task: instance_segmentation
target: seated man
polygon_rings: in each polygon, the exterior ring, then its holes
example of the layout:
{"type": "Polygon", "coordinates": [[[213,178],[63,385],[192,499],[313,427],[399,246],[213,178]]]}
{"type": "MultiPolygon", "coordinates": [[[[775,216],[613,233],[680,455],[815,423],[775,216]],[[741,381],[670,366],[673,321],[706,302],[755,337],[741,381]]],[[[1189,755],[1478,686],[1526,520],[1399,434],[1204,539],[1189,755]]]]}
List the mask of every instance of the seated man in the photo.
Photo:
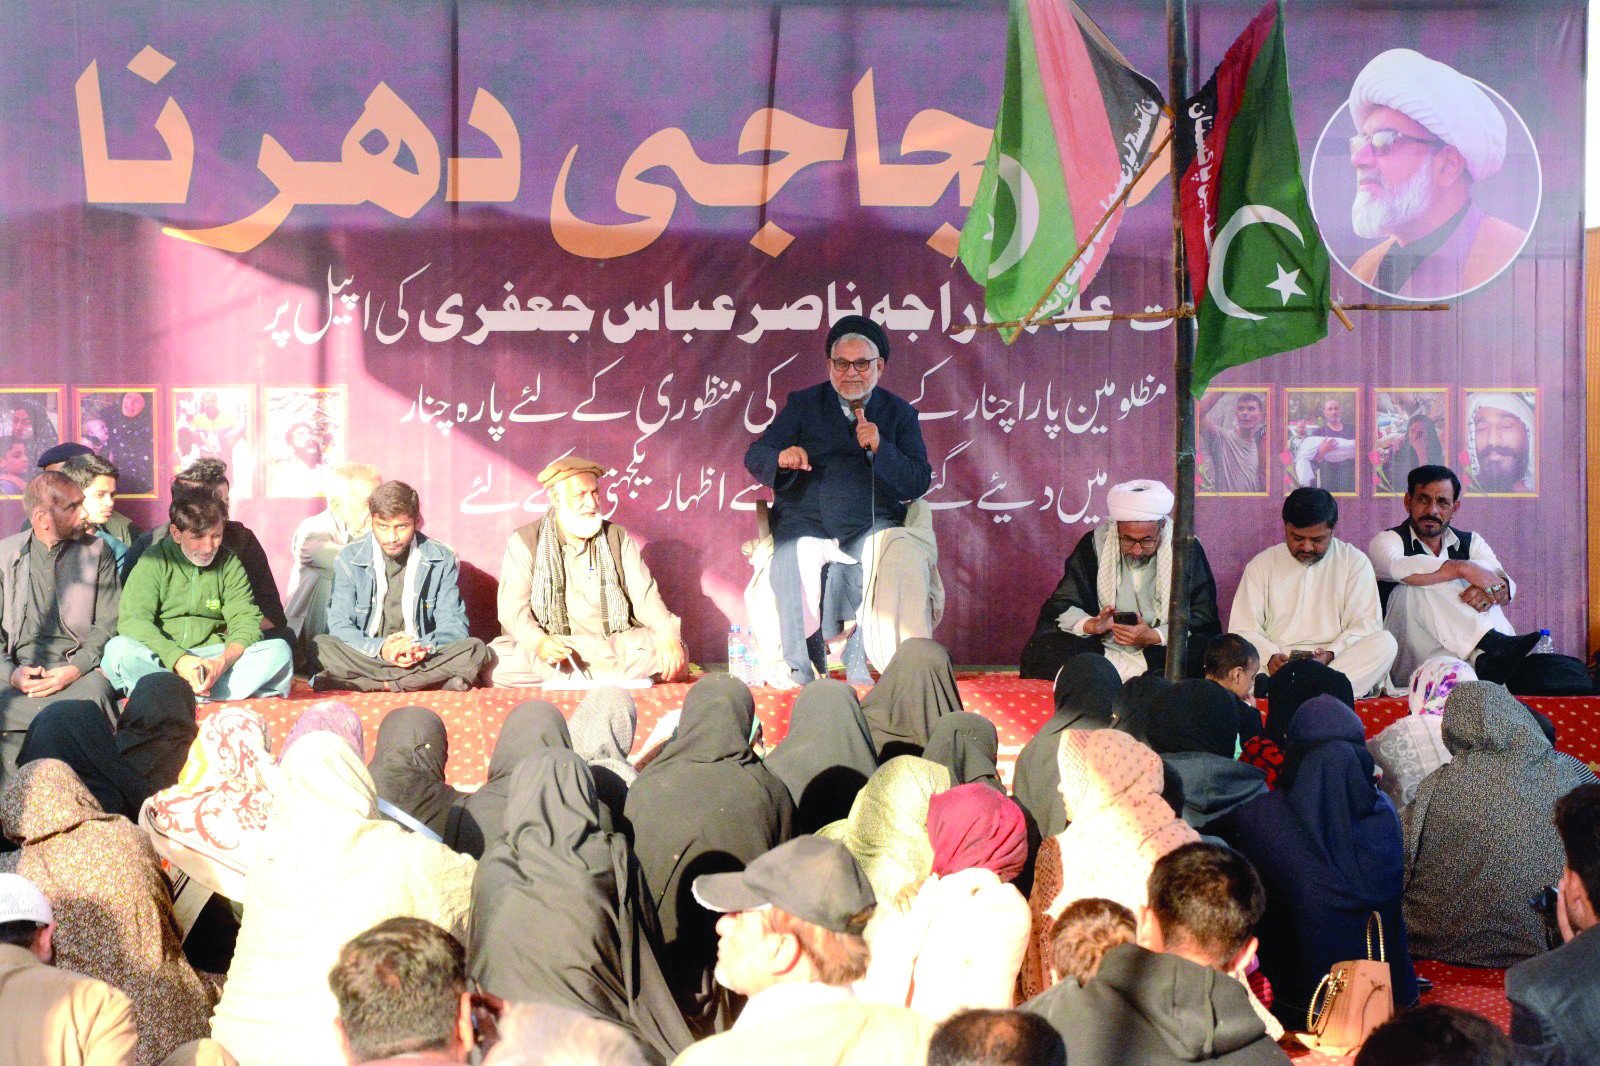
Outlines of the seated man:
{"type": "Polygon", "coordinates": [[[28,1066],[63,1063],[114,1064],[134,1062],[138,1040],[131,1005],[126,995],[103,982],[54,967],[53,938],[56,926],[51,904],[34,884],[16,873],[0,872],[0,1020],[0,1063],[28,1066]]]}
{"type": "Polygon", "coordinates": [[[1106,951],[1095,976],[1084,984],[1065,980],[1022,1006],[1050,1021],[1065,1040],[1070,1066],[1116,1066],[1135,1062],[1152,1066],[1204,1061],[1236,1064],[1289,1062],[1256,1014],[1243,978],[1256,953],[1254,930],[1265,911],[1266,895],[1253,866],[1237,852],[1214,844],[1189,843],[1158,859],[1148,879],[1148,903],[1137,916],[1136,943],[1117,944],[1106,951]]]}
{"type": "Polygon", "coordinates": [[[853,856],[842,844],[804,834],[755,859],[743,872],[700,875],[693,880],[692,893],[701,906],[720,913],[715,980],[722,986],[750,998],[730,1030],[693,1044],[676,1059],[677,1066],[760,1063],[776,1066],[820,1063],[922,1066],[933,1024],[911,1009],[857,1000],[850,985],[865,975],[870,951],[862,934],[874,908],[874,892],[853,856]]]}
{"type": "Polygon", "coordinates": [[[84,536],[84,493],[61,472],[44,472],[31,479],[23,494],[31,529],[0,540],[0,631],[4,642],[0,662],[6,679],[0,687],[0,779],[12,772],[25,731],[39,712],[64,699],[95,702],[114,722],[117,697],[105,675],[97,667],[116,629],[120,589],[111,553],[99,539],[84,536]]]}
{"type": "Polygon", "coordinates": [[[498,614],[503,633],[491,645],[498,659],[492,682],[499,687],[536,684],[571,671],[593,678],[679,680],[687,671],[687,653],[680,636],[681,621],[668,610],[635,541],[620,526],[601,518],[599,480],[606,469],[591,461],[570,456],[550,463],[537,477],[549,494],[550,507],[543,519],[518,528],[507,543],[499,585],[498,614]]]}
{"type": "Polygon", "coordinates": [[[386,919],[345,943],[327,979],[339,1007],[337,1023],[348,1064],[389,1063],[419,1066],[466,1063],[475,1043],[474,994],[468,990],[465,949],[451,934],[426,920],[405,916],[386,919]]]}
{"type": "Polygon", "coordinates": [[[1067,1066],[1065,1047],[1060,1036],[1050,1024],[1037,1015],[1014,1009],[970,1009],[957,1012],[939,1024],[930,1039],[927,1066],[1067,1066]]]}
{"type": "Polygon", "coordinates": [[[487,645],[469,635],[465,607],[458,592],[459,562],[452,549],[420,532],[422,517],[418,493],[404,482],[388,481],[375,488],[368,499],[371,532],[341,550],[336,559],[332,596],[328,610],[328,633],[313,638],[321,670],[311,681],[315,690],[412,691],[436,688],[463,692],[475,686],[492,659],[487,645]]]}
{"type": "Polygon", "coordinates": [[[134,566],[123,589],[118,620],[119,633],[107,644],[102,666],[114,685],[125,694],[144,676],[163,670],[173,671],[189,683],[199,699],[230,700],[287,695],[291,679],[291,656],[287,642],[263,638],[262,621],[242,562],[224,543],[228,504],[208,489],[180,491],[170,505],[168,534],[153,543],[134,566]]]}
{"type": "Polygon", "coordinates": [[[106,459],[86,450],[84,454],[77,455],[60,465],[60,471],[75,482],[83,492],[88,530],[103,542],[111,553],[120,578],[125,575],[123,563],[140,533],[130,520],[114,509],[118,475],[118,469],[106,459]]]}
{"type": "MultiPolygon", "coordinates": [[[[1105,654],[1124,680],[1148,672],[1160,675],[1165,668],[1172,558],[1172,529],[1168,520],[1174,501],[1172,493],[1158,481],[1136,480],[1113,486],[1107,496],[1108,519],[1082,536],[1068,558],[1062,580],[1040,611],[1034,633],[1021,654],[1021,676],[1053,680],[1064,662],[1076,654],[1105,654]]],[[[1185,676],[1198,676],[1208,641],[1220,631],[1215,583],[1202,546],[1194,540],[1187,575],[1189,610],[1185,676]]]]}
{"type": "Polygon", "coordinates": [[[327,610],[331,598],[335,561],[340,551],[369,530],[368,498],[384,479],[374,466],[358,463],[347,463],[335,468],[327,497],[328,508],[303,520],[296,529],[291,549],[294,560],[291,571],[285,612],[288,626],[295,632],[295,665],[309,675],[321,669],[315,658],[313,638],[328,631],[327,610]]]}
{"type": "Polygon", "coordinates": [[[1292,657],[1311,657],[1349,676],[1356,698],[1367,696],[1386,679],[1396,654],[1396,640],[1382,628],[1378,590],[1371,563],[1359,549],[1334,537],[1339,507],[1330,493],[1320,488],[1302,487],[1291,492],[1283,504],[1284,542],[1260,553],[1247,564],[1236,592],[1228,629],[1251,641],[1270,676],[1292,657]]]}
{"type": "Polygon", "coordinates": [[[851,314],[832,325],[825,346],[831,380],[790,394],[774,421],[747,450],[744,464],[752,476],[775,490],[772,524],[774,551],[770,572],[785,660],[794,683],[803,685],[826,671],[824,642],[849,633],[842,655],[852,682],[871,681],[857,621],[863,598],[861,555],[867,539],[874,531],[904,525],[907,504],[927,492],[932,477],[916,411],[908,402],[878,386],[890,351],[886,332],[875,321],[851,314]]]}
{"type": "Polygon", "coordinates": [[[1540,638],[1538,632],[1518,636],[1503,612],[1517,590],[1483,536],[1451,527],[1460,506],[1460,481],[1454,472],[1444,466],[1422,466],[1409,471],[1404,499],[1409,521],[1374,535],[1367,552],[1382,591],[1387,595],[1384,627],[1398,640],[1398,654],[1391,673],[1395,687],[1408,687],[1413,671],[1428,659],[1442,654],[1470,662],[1481,680],[1503,683],[1540,638]]]}
{"type": "Polygon", "coordinates": [[[1556,904],[1556,916],[1563,946],[1513,966],[1506,974],[1506,994],[1511,1006],[1511,1035],[1519,1063],[1600,1063],[1600,1002],[1593,993],[1600,978],[1600,934],[1596,909],[1600,898],[1600,784],[1579,785],[1557,802],[1554,819],[1566,856],[1556,904]]]}
{"type": "MultiPolygon", "coordinates": [[[[268,557],[256,535],[241,522],[231,519],[226,522],[223,543],[241,563],[248,578],[253,599],[262,618],[261,628],[266,637],[292,643],[294,634],[289,628],[268,557]]],[[[217,495],[226,509],[230,502],[230,485],[225,462],[212,458],[203,458],[194,462],[174,476],[171,487],[174,498],[181,492],[203,489],[217,495]]],[[[167,536],[167,526],[161,525],[140,537],[124,563],[124,578],[151,544],[167,536]]]]}

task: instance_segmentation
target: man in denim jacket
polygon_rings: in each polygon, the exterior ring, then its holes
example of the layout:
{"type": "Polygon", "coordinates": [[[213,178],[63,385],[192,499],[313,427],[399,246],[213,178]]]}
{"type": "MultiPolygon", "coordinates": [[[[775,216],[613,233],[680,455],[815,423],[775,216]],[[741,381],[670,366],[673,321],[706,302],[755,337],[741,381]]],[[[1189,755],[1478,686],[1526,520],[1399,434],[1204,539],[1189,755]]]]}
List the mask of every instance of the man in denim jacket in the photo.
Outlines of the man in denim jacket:
{"type": "Polygon", "coordinates": [[[344,548],[336,558],[327,634],[316,636],[315,645],[322,669],[311,681],[318,692],[339,689],[409,691],[438,688],[460,692],[475,686],[493,658],[485,643],[469,636],[464,606],[458,590],[459,563],[453,550],[421,533],[420,501],[413,487],[393,480],[375,488],[368,501],[372,531],[344,548]]]}

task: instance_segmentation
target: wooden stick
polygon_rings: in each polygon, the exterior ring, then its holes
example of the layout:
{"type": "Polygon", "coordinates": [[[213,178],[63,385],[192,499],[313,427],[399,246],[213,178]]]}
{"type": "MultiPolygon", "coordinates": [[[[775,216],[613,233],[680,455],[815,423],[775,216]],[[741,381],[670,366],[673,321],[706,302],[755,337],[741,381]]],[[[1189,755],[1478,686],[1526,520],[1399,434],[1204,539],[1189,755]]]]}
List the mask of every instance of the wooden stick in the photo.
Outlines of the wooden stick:
{"type": "Polygon", "coordinates": [[[1353,323],[1339,303],[1330,301],[1331,310],[1348,331],[1353,331],[1355,327],[1353,323]]]}
{"type": "Polygon", "coordinates": [[[1102,216],[1076,251],[1045,289],[1032,308],[1023,318],[1022,323],[1009,339],[1013,340],[1027,326],[1038,324],[1033,319],[1058,285],[1070,270],[1093,244],[1096,238],[1110,219],[1124,204],[1146,172],[1171,141],[1176,125],[1173,121],[1159,144],[1152,150],[1112,205],[1102,216]]]}
{"type": "Polygon", "coordinates": [[[971,331],[990,331],[1014,327],[1020,329],[1071,322],[1128,321],[1147,321],[1193,317],[1193,309],[1186,307],[1173,311],[1122,313],[1106,313],[1087,315],[1062,315],[1032,322],[1010,321],[1006,322],[965,324],[954,327],[948,331],[948,335],[971,331]]]}
{"type": "Polygon", "coordinates": [[[1430,303],[1424,304],[1404,303],[1355,303],[1342,305],[1345,311],[1423,311],[1434,312],[1450,310],[1452,305],[1445,303],[1430,303]]]}

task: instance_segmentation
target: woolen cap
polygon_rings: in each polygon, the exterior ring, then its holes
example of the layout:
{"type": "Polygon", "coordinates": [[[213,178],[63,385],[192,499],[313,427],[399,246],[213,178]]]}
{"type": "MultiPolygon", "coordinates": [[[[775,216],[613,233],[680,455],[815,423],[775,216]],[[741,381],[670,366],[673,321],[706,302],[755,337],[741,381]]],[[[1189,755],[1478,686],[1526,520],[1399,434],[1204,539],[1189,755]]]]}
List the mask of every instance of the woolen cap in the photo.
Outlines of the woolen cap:
{"type": "Polygon", "coordinates": [[[570,477],[582,474],[590,474],[598,478],[605,476],[606,469],[595,462],[574,456],[569,456],[553,461],[541,470],[536,478],[542,486],[548,488],[570,477]]]}
{"type": "Polygon", "coordinates": [[[876,903],[872,887],[855,859],[842,843],[804,834],[758,857],[742,872],[700,875],[692,884],[693,895],[707,909],[723,913],[759,910],[775,907],[805,921],[836,932],[860,935],[861,927],[851,921],[876,903]]]}

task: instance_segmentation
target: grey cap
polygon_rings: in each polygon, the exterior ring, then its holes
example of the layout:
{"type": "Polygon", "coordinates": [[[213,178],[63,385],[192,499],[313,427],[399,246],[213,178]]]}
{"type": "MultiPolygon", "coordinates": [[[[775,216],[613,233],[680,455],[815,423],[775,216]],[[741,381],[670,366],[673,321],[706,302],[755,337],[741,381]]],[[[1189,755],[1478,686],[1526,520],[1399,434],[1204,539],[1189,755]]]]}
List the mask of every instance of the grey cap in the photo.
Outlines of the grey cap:
{"type": "Polygon", "coordinates": [[[851,925],[853,919],[876,904],[873,889],[852,854],[840,843],[812,835],[802,835],[758,857],[742,872],[700,875],[691,885],[695,898],[707,909],[723,913],[777,908],[810,923],[839,933],[861,933],[860,927],[851,925]]]}

